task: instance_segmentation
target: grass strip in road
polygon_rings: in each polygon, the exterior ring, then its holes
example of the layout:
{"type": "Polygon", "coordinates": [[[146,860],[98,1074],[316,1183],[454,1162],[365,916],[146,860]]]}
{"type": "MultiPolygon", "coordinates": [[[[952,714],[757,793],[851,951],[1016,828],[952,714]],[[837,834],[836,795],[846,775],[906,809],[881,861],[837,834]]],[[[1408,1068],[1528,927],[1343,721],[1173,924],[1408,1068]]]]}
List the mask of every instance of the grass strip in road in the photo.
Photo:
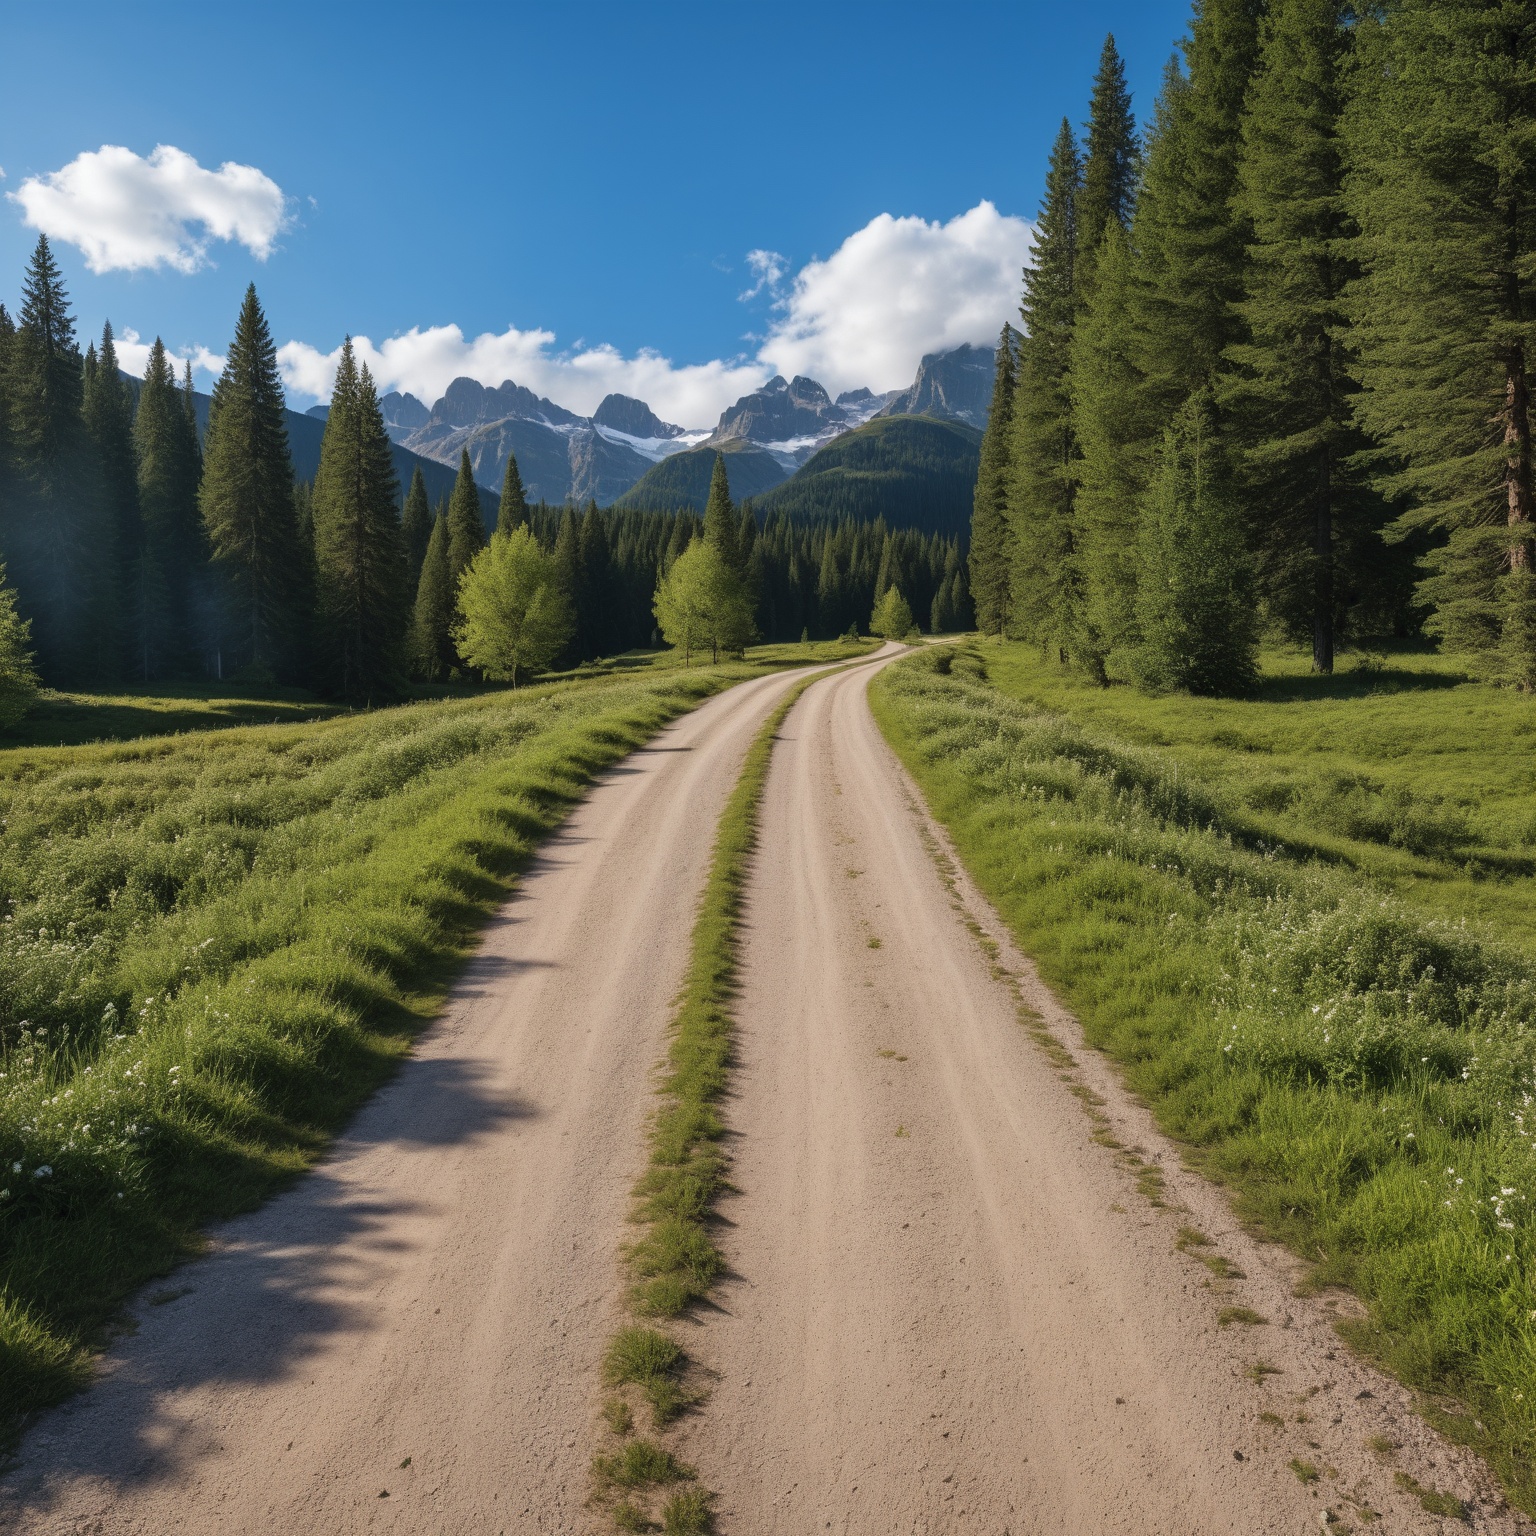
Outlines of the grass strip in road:
{"type": "MultiPolygon", "coordinates": [[[[807,687],[830,674],[823,671],[792,686],[755,736],[718,826],[707,880],[692,932],[689,963],[674,1015],[658,1108],[650,1124],[648,1165],[634,1188],[634,1217],[644,1232],[624,1253],[632,1283],[627,1305],[638,1321],[617,1331],[604,1361],[604,1379],[611,1388],[634,1387],[650,1406],[653,1428],[660,1431],[699,1397],[686,1381],[689,1362],[681,1346],[654,1323],[678,1316],[706,1297],[725,1266],[711,1229],[715,1203],[725,1184],[728,1160],[720,1145],[726,1129],[718,1106],[728,1087],[733,1051],[732,1005],[738,968],[741,913],[774,741],[785,717],[807,687]]],[[[652,1439],[633,1438],[633,1414],[628,1400],[617,1396],[606,1403],[604,1417],[620,1448],[593,1458],[595,1496],[609,1507],[618,1530],[662,1530],[670,1536],[700,1536],[712,1529],[712,1498],[693,1472],[652,1439]],[[659,1470],[654,1478],[639,1476],[648,1465],[659,1470]]]]}
{"type": "Polygon", "coordinates": [[[1427,1417],[1489,1458],[1515,1502],[1536,1510],[1536,979],[1527,955],[1470,926],[1437,919],[1333,861],[1301,857],[1250,831],[1244,807],[1163,752],[1008,696],[990,682],[982,653],[921,653],[882,671],[870,691],[876,717],[976,881],[1043,974],[1199,1168],[1230,1186],[1246,1219],[1312,1263],[1314,1285],[1348,1285],[1368,1304],[1368,1319],[1341,1326],[1353,1344],[1421,1392],[1427,1417]]]}
{"type": "MultiPolygon", "coordinates": [[[[705,698],[764,669],[753,652],[745,666],[655,668],[299,722],[85,746],[0,750],[0,1445],[32,1414],[89,1380],[92,1352],[132,1291],[199,1249],[205,1224],[250,1210],[313,1162],[358,1106],[390,1073],[439,1004],[479,926],[507,895],[514,873],[605,769],[705,698]]],[[[811,647],[766,656],[768,666],[847,656],[847,647],[811,647]]],[[[112,704],[100,729],[121,725],[112,704]]]]}

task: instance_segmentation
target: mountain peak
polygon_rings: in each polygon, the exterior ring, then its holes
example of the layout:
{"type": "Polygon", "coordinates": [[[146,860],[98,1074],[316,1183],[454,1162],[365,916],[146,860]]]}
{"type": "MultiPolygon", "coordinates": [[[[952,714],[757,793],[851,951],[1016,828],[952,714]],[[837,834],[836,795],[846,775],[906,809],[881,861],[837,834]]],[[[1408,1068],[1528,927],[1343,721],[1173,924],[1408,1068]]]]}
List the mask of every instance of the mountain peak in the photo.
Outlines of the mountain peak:
{"type": "Polygon", "coordinates": [[[595,425],[641,439],[657,439],[672,438],[684,435],[685,429],[660,420],[645,402],[622,394],[611,393],[602,400],[591,419],[595,425]]]}
{"type": "Polygon", "coordinates": [[[892,399],[877,414],[881,416],[924,415],[961,420],[984,429],[989,415],[995,365],[995,350],[989,347],[963,344],[946,352],[925,355],[921,360],[913,385],[892,399]]]}

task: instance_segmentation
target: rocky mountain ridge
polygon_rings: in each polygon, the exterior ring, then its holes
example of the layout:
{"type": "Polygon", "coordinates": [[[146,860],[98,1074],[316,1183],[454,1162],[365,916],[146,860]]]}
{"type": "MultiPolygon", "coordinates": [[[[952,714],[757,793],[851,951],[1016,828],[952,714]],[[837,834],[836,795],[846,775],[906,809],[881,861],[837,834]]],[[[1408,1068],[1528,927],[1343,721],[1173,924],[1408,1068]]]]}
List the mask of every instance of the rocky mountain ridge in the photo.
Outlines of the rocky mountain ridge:
{"type": "MultiPolygon", "coordinates": [[[[452,467],[467,450],[477,483],[499,490],[508,454],[515,454],[527,494],[532,500],[613,503],[664,460],[697,449],[746,451],[757,467],[752,477],[760,489],[787,478],[824,445],[882,415],[929,415],[984,427],[990,398],[994,354],[990,348],[966,346],[923,358],[911,387],[881,394],[860,388],[832,397],[819,382],[801,375],[787,381],[778,375],[725,409],[713,431],[690,430],[661,420],[644,401],[620,394],[607,395],[590,417],[581,416],[509,379],[491,387],[466,377],[456,378],[431,408],[413,395],[390,391],[379,403],[390,438],[413,454],[452,467]]],[[[327,408],[319,405],[307,414],[323,420],[327,408]]]]}

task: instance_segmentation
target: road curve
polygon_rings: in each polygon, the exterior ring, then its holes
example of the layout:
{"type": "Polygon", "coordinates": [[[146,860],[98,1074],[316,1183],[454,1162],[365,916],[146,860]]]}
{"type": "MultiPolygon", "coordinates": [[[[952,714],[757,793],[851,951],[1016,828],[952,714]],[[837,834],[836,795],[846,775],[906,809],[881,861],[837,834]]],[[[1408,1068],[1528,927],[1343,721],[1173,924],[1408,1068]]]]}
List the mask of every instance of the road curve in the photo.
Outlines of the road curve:
{"type": "Polygon", "coordinates": [[[1222,1194],[1188,1173],[1042,987],[959,871],[941,876],[933,829],[868,710],[866,668],[813,683],[781,727],[765,791],[758,851],[747,898],[737,1075],[728,1114],[734,1165],[722,1241],[732,1274],[688,1338],[689,1351],[712,1375],[709,1402],[684,1428],[682,1450],[720,1497],[719,1526],[730,1536],[1093,1533],[1297,1532],[1362,1524],[1361,1504],[1387,1516],[1391,1532],[1448,1530],[1394,1474],[1469,1500],[1476,1529],[1528,1529],[1503,1510],[1474,1459],[1434,1437],[1412,1413],[1406,1392],[1346,1355],[1323,1304],[1298,1301],[1290,1262],[1238,1230],[1222,1194]],[[1164,1168],[1172,1209],[1153,1208],[1019,1018],[1016,986],[1078,1056],[1115,1135],[1164,1168]],[[1199,1225],[1247,1278],[1223,1281],[1176,1244],[1181,1224],[1199,1225]],[[1246,1306],[1267,1322],[1219,1321],[1221,1307],[1246,1306]],[[976,927],[994,935],[1001,974],[977,941],[976,927]]]}
{"type": "Polygon", "coordinates": [[[212,1254],[152,1290],[132,1309],[136,1330],[110,1351],[97,1384],[35,1426],[0,1491],[0,1530],[106,1536],[229,1536],[567,1532],[583,1529],[597,1366],[613,1317],[628,1190],[641,1165],[643,1122],[719,814],[753,735],[797,673],[753,679],[707,701],[602,778],[536,860],[490,928],[444,1011],[391,1082],[364,1108],[321,1166],[261,1209],[220,1229],[212,1254]]]}

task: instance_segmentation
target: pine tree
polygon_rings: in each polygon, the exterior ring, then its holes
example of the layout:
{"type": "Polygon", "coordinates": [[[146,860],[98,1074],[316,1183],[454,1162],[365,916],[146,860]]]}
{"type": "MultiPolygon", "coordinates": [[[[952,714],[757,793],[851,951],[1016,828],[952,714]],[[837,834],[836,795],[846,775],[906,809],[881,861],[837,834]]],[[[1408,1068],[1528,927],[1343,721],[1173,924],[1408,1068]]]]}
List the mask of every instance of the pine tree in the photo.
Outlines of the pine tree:
{"type": "Polygon", "coordinates": [[[1207,392],[1190,397],[1165,435],[1138,529],[1138,557],[1142,572],[1137,595],[1139,642],[1135,654],[1135,674],[1143,686],[1155,690],[1176,689],[1198,694],[1232,694],[1250,687],[1256,674],[1255,624],[1248,557],[1227,458],[1207,392]]]}
{"type": "Polygon", "coordinates": [[[450,576],[456,587],[459,576],[487,540],[482,506],[467,450],[461,450],[461,460],[447,509],[450,576]]]}
{"type": "Polygon", "coordinates": [[[572,633],[559,659],[561,665],[576,665],[588,654],[587,633],[591,618],[590,611],[583,611],[579,522],[574,508],[567,503],[562,512],[553,548],[555,566],[575,617],[572,633]]]}
{"type": "Polygon", "coordinates": [[[152,347],[133,427],[143,535],[130,575],[135,622],[131,660],[135,674],[149,680],[193,669],[201,636],[196,609],[199,579],[204,558],[199,503],[199,460],[195,426],[188,420],[164,346],[157,336],[152,347]]]}
{"type": "Polygon", "coordinates": [[[108,531],[100,483],[83,414],[83,367],[63,282],[46,237],[40,235],[24,281],[20,323],[10,344],[7,394],[16,478],[7,527],[0,529],[0,547],[8,553],[21,616],[31,622],[42,676],[55,684],[99,682],[109,672],[112,617],[108,531]]]}
{"type": "Polygon", "coordinates": [[[913,632],[915,627],[911,609],[899,586],[891,585],[876,601],[870,619],[870,634],[889,640],[903,641],[913,632]]]}
{"type": "Polygon", "coordinates": [[[1139,364],[1152,398],[1150,419],[1165,424],[1192,393],[1211,386],[1222,370],[1227,348],[1243,339],[1238,305],[1244,296],[1246,250],[1252,239],[1251,223],[1235,202],[1242,105],[1257,58],[1259,21],[1264,0],[1197,0],[1186,52],[1188,79],[1171,64],[1149,140],[1132,239],[1144,267],[1136,317],[1142,348],[1139,364]]]}
{"type": "Polygon", "coordinates": [[[979,628],[986,634],[999,634],[1009,626],[1009,588],[1012,560],[1011,535],[1007,513],[1008,471],[1016,372],[1015,339],[1012,327],[1005,323],[997,346],[995,378],[988,421],[981,444],[978,476],[974,494],[969,557],[979,628]]]}
{"type": "Polygon", "coordinates": [[[142,532],[133,433],[133,400],[119,369],[111,323],[103,327],[100,355],[88,358],[83,403],[86,424],[96,458],[110,534],[106,555],[110,577],[111,633],[115,654],[112,674],[133,673],[133,639],[137,631],[132,574],[140,559],[142,532]]]}
{"type": "Polygon", "coordinates": [[[414,470],[403,508],[401,522],[401,534],[407,561],[408,590],[414,591],[418,581],[428,542],[431,536],[433,521],[422,471],[418,465],[414,470]]]}
{"type": "Polygon", "coordinates": [[[607,655],[622,647],[614,644],[613,623],[615,611],[610,552],[602,516],[594,500],[589,502],[580,522],[578,541],[578,604],[585,616],[585,660],[607,655]]]}
{"type": "Polygon", "coordinates": [[[1137,509],[1150,472],[1154,431],[1141,410],[1144,395],[1132,318],[1136,260],[1127,235],[1117,224],[1110,224],[1100,244],[1094,289],[1078,320],[1072,339],[1070,381],[1074,434],[1079,452],[1074,508],[1082,585],[1081,644],[1093,659],[1089,669],[1120,680],[1128,676],[1128,653],[1135,648],[1136,546],[1137,509]]]}
{"type": "Polygon", "coordinates": [[[514,454],[509,450],[506,463],[497,521],[497,533],[508,533],[518,526],[529,526],[529,509],[518,465],[514,454]]]}
{"type": "Polygon", "coordinates": [[[358,369],[348,336],[338,366],[313,494],[314,542],[320,653],[330,689],[341,696],[373,700],[398,693],[403,685],[407,620],[405,559],[396,509],[399,488],[375,387],[366,365],[358,369]]]}
{"type": "Polygon", "coordinates": [[[1008,517],[1014,549],[1010,584],[1011,632],[1056,650],[1064,658],[1076,652],[1079,617],[1072,523],[1075,446],[1071,427],[1068,376],[1071,339],[1076,313],[1077,198],[1080,180],[1078,149],[1069,123],[1064,120],[1052,152],[1044,199],[1036,229],[1033,265],[1025,270],[1021,334],[1008,469],[1008,517]]]}
{"type": "Polygon", "coordinates": [[[1364,275],[1348,297],[1362,393],[1355,405],[1360,421],[1389,452],[1394,468],[1380,480],[1387,494],[1409,498],[1396,531],[1430,530],[1446,540],[1430,554],[1419,594],[1435,608],[1427,627],[1454,649],[1478,654],[1489,672],[1523,688],[1536,687],[1536,624],[1533,620],[1532,373],[1536,366],[1536,57],[1536,16],[1529,7],[1496,0],[1400,0],[1384,18],[1369,12],[1356,27],[1360,63],[1344,124],[1350,165],[1347,202],[1359,226],[1364,275]]]}
{"type": "Polygon", "coordinates": [[[715,456],[708,496],[704,513],[704,537],[713,544],[727,568],[741,575],[739,553],[737,542],[737,514],[731,499],[727,473],[723,455],[717,452],[715,456]]]}
{"type": "Polygon", "coordinates": [[[1350,602],[1352,580],[1382,547],[1374,532],[1385,519],[1358,466],[1366,444],[1354,421],[1343,295],[1355,269],[1348,250],[1355,232],[1344,210],[1342,148],[1338,130],[1352,30],[1346,0],[1275,0],[1264,27],[1263,50],[1245,110],[1238,201],[1253,230],[1244,300],[1239,306],[1250,340],[1227,350],[1235,369],[1221,397],[1245,448],[1245,490],[1263,590],[1271,612],[1293,631],[1311,638],[1314,671],[1333,671],[1336,623],[1350,602]]]}
{"type": "Polygon", "coordinates": [[[1078,251],[1076,274],[1080,300],[1086,298],[1093,290],[1098,249],[1111,223],[1125,229],[1129,224],[1133,209],[1139,161],[1139,143],[1123,66],[1112,34],[1105,39],[1091,99],[1081,186],[1076,203],[1078,251]]]}
{"type": "Polygon", "coordinates": [[[214,388],[204,446],[204,470],[199,500],[222,608],[217,664],[221,676],[234,670],[256,678],[294,675],[306,617],[302,554],[293,504],[293,474],[284,415],[284,399],[271,335],[252,284],[247,289],[225,366],[214,388]]]}
{"type": "Polygon", "coordinates": [[[411,664],[414,675],[426,681],[439,681],[456,666],[458,658],[451,636],[455,604],[455,592],[449,565],[449,539],[446,510],[440,510],[433,524],[417,586],[412,619],[411,642],[411,664]]]}

